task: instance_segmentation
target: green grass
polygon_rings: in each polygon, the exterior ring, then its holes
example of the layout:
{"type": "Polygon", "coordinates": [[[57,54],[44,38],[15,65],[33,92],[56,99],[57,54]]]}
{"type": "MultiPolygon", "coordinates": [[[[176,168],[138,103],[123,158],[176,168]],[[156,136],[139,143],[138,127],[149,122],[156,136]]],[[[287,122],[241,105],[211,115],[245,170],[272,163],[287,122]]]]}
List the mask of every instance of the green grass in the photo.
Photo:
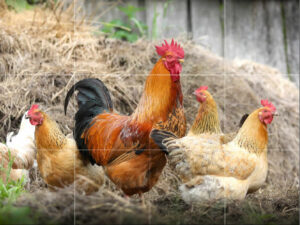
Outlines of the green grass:
{"type": "Polygon", "coordinates": [[[242,218],[242,222],[246,224],[265,224],[274,225],[277,223],[273,222],[276,220],[276,216],[272,214],[266,213],[261,209],[260,209],[256,206],[254,206],[250,203],[248,202],[244,210],[245,212],[243,217],[242,218]]]}
{"type": "Polygon", "coordinates": [[[31,209],[28,207],[15,207],[9,204],[1,208],[0,209],[0,224],[35,224],[39,223],[37,221],[38,216],[37,215],[33,216],[32,215],[31,209]]]}
{"type": "Polygon", "coordinates": [[[19,181],[14,181],[9,178],[11,172],[13,160],[9,150],[9,162],[7,167],[3,167],[3,161],[0,162],[0,174],[6,174],[6,179],[4,182],[0,177],[0,224],[33,224],[37,223],[37,214],[33,214],[29,207],[15,207],[13,204],[21,194],[25,193],[25,180],[24,175],[19,181]]]}

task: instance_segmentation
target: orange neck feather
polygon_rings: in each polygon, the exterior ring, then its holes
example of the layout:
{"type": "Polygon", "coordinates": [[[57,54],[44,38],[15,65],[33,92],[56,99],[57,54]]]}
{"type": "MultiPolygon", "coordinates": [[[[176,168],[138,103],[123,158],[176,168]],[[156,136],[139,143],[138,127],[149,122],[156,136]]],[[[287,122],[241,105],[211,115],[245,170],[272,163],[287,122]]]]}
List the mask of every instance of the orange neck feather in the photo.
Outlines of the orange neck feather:
{"type": "Polygon", "coordinates": [[[182,101],[183,99],[181,89],[180,81],[176,82],[176,83],[172,81],[170,73],[165,67],[162,60],[160,58],[147,78],[145,85],[144,92],[135,111],[132,116],[133,119],[141,123],[148,122],[155,123],[161,120],[166,121],[169,114],[178,104],[182,105],[182,101]]]}
{"type": "Polygon", "coordinates": [[[221,133],[220,123],[218,115],[217,106],[213,98],[209,93],[208,96],[205,102],[200,105],[197,116],[196,117],[190,130],[191,133],[197,135],[197,134],[210,133],[214,133],[216,134],[221,133]]]}
{"type": "Polygon", "coordinates": [[[260,109],[258,109],[251,113],[244,123],[242,127],[239,131],[236,137],[233,141],[234,142],[238,144],[241,148],[246,148],[249,152],[253,152],[258,154],[261,153],[267,149],[268,139],[268,137],[267,126],[260,121],[258,115],[260,109]]]}

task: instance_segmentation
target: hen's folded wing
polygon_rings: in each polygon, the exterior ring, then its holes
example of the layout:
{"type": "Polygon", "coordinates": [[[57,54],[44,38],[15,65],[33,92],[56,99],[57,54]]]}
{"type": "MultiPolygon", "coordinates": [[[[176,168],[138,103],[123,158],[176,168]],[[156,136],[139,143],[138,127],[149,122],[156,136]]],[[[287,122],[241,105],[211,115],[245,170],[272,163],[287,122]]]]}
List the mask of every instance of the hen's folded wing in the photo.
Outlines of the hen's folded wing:
{"type": "Polygon", "coordinates": [[[190,172],[189,177],[199,175],[208,175],[227,176],[234,177],[238,179],[246,179],[254,171],[257,160],[257,156],[246,151],[235,147],[231,145],[221,145],[217,139],[211,139],[195,137],[186,137],[184,138],[170,141],[166,144],[168,149],[174,149],[169,154],[169,161],[171,165],[176,168],[177,172],[186,177],[190,172]]]}

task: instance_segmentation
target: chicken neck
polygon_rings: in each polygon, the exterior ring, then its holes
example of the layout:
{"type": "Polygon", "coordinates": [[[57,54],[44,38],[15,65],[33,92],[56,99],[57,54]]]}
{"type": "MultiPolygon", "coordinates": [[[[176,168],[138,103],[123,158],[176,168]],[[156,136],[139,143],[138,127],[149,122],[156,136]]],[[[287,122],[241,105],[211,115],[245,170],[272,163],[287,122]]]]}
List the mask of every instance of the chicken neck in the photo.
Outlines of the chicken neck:
{"type": "Polygon", "coordinates": [[[250,114],[249,116],[240,129],[237,135],[233,141],[231,142],[235,142],[240,147],[248,150],[249,152],[259,154],[266,150],[267,149],[268,139],[267,126],[260,121],[258,117],[258,115],[259,109],[250,114]]]}
{"type": "Polygon", "coordinates": [[[160,120],[165,121],[170,113],[174,108],[182,105],[182,101],[183,99],[181,89],[180,81],[173,82],[171,78],[170,72],[166,69],[161,58],[155,65],[153,69],[147,78],[145,85],[144,92],[135,111],[132,116],[133,120],[141,123],[148,122],[154,124],[160,120]]]}
{"type": "Polygon", "coordinates": [[[221,133],[220,124],[218,115],[217,106],[215,102],[212,97],[209,97],[199,108],[197,115],[190,130],[190,133],[194,134],[194,135],[206,133],[217,133],[215,134],[221,133]]]}
{"type": "Polygon", "coordinates": [[[54,150],[61,149],[65,143],[66,142],[66,138],[64,134],[61,131],[58,125],[55,121],[53,121],[44,113],[43,114],[42,112],[44,119],[42,124],[37,126],[36,129],[35,134],[36,144],[38,149],[42,148],[46,148],[50,150],[54,150]]]}

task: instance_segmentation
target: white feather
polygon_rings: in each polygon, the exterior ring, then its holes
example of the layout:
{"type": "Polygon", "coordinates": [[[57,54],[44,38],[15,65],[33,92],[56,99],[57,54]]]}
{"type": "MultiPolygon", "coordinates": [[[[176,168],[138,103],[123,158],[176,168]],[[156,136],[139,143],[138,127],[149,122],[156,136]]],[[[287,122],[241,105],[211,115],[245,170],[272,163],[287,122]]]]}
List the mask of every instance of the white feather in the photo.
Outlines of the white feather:
{"type": "Polygon", "coordinates": [[[13,132],[9,132],[6,139],[7,143],[6,144],[11,151],[14,151],[14,155],[18,157],[23,161],[23,165],[20,165],[21,169],[30,169],[34,163],[34,162],[36,158],[36,149],[34,136],[35,134],[35,126],[31,125],[30,121],[25,117],[28,111],[24,113],[24,114],[21,121],[20,128],[17,134],[13,136],[13,132]]]}

